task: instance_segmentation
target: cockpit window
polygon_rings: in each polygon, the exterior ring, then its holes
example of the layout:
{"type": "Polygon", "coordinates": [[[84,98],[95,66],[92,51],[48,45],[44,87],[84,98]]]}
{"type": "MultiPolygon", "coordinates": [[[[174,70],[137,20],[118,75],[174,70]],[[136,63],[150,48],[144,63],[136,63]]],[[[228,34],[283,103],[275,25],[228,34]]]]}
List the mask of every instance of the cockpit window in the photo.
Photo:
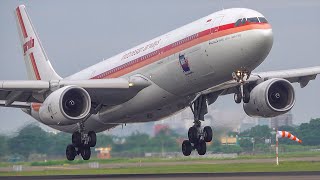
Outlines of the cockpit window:
{"type": "Polygon", "coordinates": [[[247,21],[251,23],[259,23],[259,21],[257,17],[253,17],[251,18],[247,18],[247,21]]]}
{"type": "Polygon", "coordinates": [[[242,24],[243,26],[246,22],[247,21],[246,18],[243,18],[242,20],[242,24]]]}
{"type": "Polygon", "coordinates": [[[247,24],[249,24],[254,23],[252,24],[259,23],[268,23],[268,21],[263,17],[253,17],[249,18],[242,18],[237,20],[234,25],[236,27],[241,26],[247,24]]]}
{"type": "Polygon", "coordinates": [[[269,22],[265,19],[267,18],[262,17],[259,17],[260,23],[267,23],[269,22]]]}
{"type": "Polygon", "coordinates": [[[235,28],[236,27],[241,25],[241,19],[238,19],[235,24],[235,28]]]}

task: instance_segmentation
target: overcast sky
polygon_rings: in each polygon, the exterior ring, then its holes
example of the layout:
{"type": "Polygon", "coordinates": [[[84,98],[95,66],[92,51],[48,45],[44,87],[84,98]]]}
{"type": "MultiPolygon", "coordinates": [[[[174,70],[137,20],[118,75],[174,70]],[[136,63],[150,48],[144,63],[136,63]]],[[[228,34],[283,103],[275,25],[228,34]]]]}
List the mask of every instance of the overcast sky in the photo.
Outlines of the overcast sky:
{"type": "MultiPolygon", "coordinates": [[[[109,0],[91,1],[69,0],[57,0],[53,1],[43,0],[24,1],[6,0],[0,0],[0,41],[0,59],[1,63],[0,70],[0,80],[23,80],[27,77],[13,12],[17,5],[25,4],[34,25],[53,66],[61,76],[67,76],[102,60],[162,34],[224,8],[243,7],[254,9],[264,14],[272,25],[274,36],[274,44],[270,54],[265,61],[256,71],[262,71],[286,69],[320,65],[320,37],[319,33],[320,23],[320,1],[316,0],[228,0],[163,0],[159,1],[141,0],[109,0]]],[[[305,122],[312,118],[320,117],[320,78],[310,83],[306,88],[302,89],[296,84],[296,104],[292,111],[294,116],[295,123],[305,122]]],[[[1,125],[0,132],[12,132],[26,123],[36,121],[18,109],[0,108],[1,125]]],[[[232,96],[223,96],[213,106],[220,110],[227,109],[237,111],[243,111],[241,105],[234,104],[232,96]]]]}

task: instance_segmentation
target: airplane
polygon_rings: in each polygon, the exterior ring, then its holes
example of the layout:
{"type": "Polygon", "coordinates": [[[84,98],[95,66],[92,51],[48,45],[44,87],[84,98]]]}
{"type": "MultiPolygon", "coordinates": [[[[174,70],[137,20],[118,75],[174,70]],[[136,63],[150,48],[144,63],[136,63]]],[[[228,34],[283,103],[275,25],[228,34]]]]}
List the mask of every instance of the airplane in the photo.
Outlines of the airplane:
{"type": "Polygon", "coordinates": [[[25,63],[27,70],[28,80],[0,80],[0,106],[6,107],[19,108],[40,122],[52,128],[72,134],[71,142],[66,149],[66,158],[72,162],[78,154],[85,160],[90,159],[91,153],[90,148],[95,146],[97,141],[96,134],[123,124],[156,121],[190,107],[194,116],[194,125],[188,129],[188,139],[183,142],[181,148],[183,154],[188,157],[192,151],[197,151],[200,156],[206,154],[206,143],[212,140],[213,132],[211,127],[207,126],[202,128],[201,124],[204,120],[204,115],[208,113],[208,106],[214,103],[218,97],[230,94],[234,94],[234,101],[242,106],[247,115],[262,117],[274,117],[285,113],[291,110],[295,103],[295,92],[291,83],[298,83],[303,88],[320,73],[320,66],[288,70],[264,72],[253,72],[266,58],[271,50],[273,43],[273,36],[271,24],[262,14],[254,10],[243,8],[234,8],[221,10],[130,49],[100,62],[70,76],[63,78],[58,75],[53,68],[47,56],[24,5],[19,5],[15,10],[15,14],[25,63]]]}

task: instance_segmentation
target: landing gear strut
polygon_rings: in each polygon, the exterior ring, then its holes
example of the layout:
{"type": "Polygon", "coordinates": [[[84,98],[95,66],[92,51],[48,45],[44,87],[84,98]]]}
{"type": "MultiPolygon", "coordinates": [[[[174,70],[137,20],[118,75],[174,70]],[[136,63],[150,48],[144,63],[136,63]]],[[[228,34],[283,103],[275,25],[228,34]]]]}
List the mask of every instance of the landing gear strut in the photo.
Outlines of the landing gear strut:
{"type": "Polygon", "coordinates": [[[250,76],[250,72],[244,69],[245,70],[239,70],[232,73],[232,75],[233,79],[239,83],[240,85],[238,86],[236,91],[234,95],[234,100],[238,105],[243,100],[244,103],[248,103],[250,100],[250,92],[248,88],[244,85],[246,80],[248,80],[250,76]]]}
{"type": "Polygon", "coordinates": [[[96,144],[96,133],[93,131],[89,131],[88,133],[84,133],[84,129],[83,124],[80,124],[80,130],[73,133],[72,136],[72,144],[69,144],[66,149],[66,156],[69,161],[70,161],[74,160],[76,156],[81,154],[83,160],[89,160],[91,156],[91,151],[90,147],[94,147],[96,144]]]}
{"type": "Polygon", "coordinates": [[[185,156],[189,156],[193,150],[197,150],[198,154],[202,155],[206,154],[206,142],[211,142],[212,140],[213,133],[212,132],[212,128],[209,126],[207,126],[202,129],[201,126],[201,121],[204,121],[204,115],[207,114],[207,104],[206,97],[204,96],[199,96],[191,105],[190,107],[194,115],[194,125],[188,129],[188,140],[184,140],[182,144],[182,151],[185,156]]]}

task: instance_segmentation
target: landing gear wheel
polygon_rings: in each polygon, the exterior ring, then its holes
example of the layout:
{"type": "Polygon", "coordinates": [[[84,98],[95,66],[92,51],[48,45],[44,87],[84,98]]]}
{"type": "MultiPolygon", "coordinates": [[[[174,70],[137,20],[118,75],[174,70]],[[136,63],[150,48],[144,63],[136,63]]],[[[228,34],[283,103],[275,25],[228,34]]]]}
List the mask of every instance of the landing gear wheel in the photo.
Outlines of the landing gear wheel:
{"type": "Polygon", "coordinates": [[[198,144],[197,145],[197,151],[199,155],[205,155],[206,153],[206,142],[204,140],[200,140],[198,144]]]}
{"type": "Polygon", "coordinates": [[[244,89],[243,92],[243,102],[245,103],[249,103],[250,99],[250,92],[249,91],[244,89]]]}
{"type": "Polygon", "coordinates": [[[66,149],[66,157],[69,161],[73,161],[75,158],[75,157],[77,154],[76,150],[73,144],[69,144],[66,149]]]}
{"type": "Polygon", "coordinates": [[[81,150],[81,155],[84,161],[85,160],[89,160],[91,156],[91,151],[90,147],[85,147],[81,148],[80,152],[81,150]]]}
{"type": "Polygon", "coordinates": [[[241,93],[235,93],[234,96],[234,100],[237,104],[241,103],[242,99],[242,97],[241,93]]]}
{"type": "Polygon", "coordinates": [[[96,133],[92,131],[89,131],[88,133],[89,139],[88,146],[90,147],[94,147],[96,144],[96,133]]]}
{"type": "Polygon", "coordinates": [[[72,144],[77,147],[81,146],[82,142],[81,137],[81,133],[79,132],[74,132],[72,135],[72,144]]]}
{"type": "Polygon", "coordinates": [[[205,126],[203,130],[204,141],[207,142],[211,142],[212,140],[213,135],[212,128],[209,126],[205,126]]]}
{"type": "Polygon", "coordinates": [[[188,132],[188,136],[189,140],[191,143],[195,143],[199,141],[198,131],[196,127],[193,126],[189,128],[188,132]]]}
{"type": "Polygon", "coordinates": [[[185,156],[189,156],[191,154],[192,150],[192,146],[189,140],[184,140],[182,144],[182,151],[184,155],[185,156]]]}

